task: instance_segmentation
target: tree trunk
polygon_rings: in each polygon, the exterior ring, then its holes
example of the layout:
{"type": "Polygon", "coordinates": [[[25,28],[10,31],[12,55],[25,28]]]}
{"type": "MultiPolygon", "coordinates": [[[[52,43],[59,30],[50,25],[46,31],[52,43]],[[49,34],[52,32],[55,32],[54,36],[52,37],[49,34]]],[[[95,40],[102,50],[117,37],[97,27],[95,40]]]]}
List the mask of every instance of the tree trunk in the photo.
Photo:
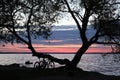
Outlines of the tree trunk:
{"type": "Polygon", "coordinates": [[[40,53],[36,52],[32,45],[29,44],[28,47],[31,51],[34,57],[35,56],[39,58],[48,58],[50,60],[54,62],[56,62],[62,65],[66,65],[70,63],[71,62],[67,59],[59,59],[52,56],[48,54],[42,53],[40,53]]]}
{"type": "Polygon", "coordinates": [[[81,48],[79,49],[72,60],[68,66],[71,68],[73,68],[77,67],[78,64],[81,59],[82,56],[87,50],[90,46],[92,44],[89,43],[85,43],[87,44],[83,44],[81,48]]]}
{"type": "Polygon", "coordinates": [[[28,49],[30,49],[34,57],[37,53],[36,51],[31,44],[28,44],[28,49]]]}
{"type": "Polygon", "coordinates": [[[62,65],[66,65],[66,67],[72,69],[72,68],[76,68],[77,66],[77,65],[81,59],[82,56],[87,50],[90,46],[92,44],[89,43],[85,43],[87,44],[83,44],[83,45],[77,52],[74,57],[72,61],[70,61],[67,59],[59,59],[47,54],[41,53],[37,53],[33,47],[31,46],[33,45],[29,45],[28,49],[29,48],[32,52],[34,57],[35,56],[39,58],[47,58],[52,61],[56,62],[62,65]]]}

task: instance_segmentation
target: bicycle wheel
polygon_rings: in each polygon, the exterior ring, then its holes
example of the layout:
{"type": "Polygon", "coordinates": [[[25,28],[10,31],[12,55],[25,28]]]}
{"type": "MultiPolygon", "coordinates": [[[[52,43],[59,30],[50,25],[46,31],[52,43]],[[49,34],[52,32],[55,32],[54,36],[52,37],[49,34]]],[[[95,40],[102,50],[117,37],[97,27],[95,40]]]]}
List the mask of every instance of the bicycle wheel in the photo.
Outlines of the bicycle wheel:
{"type": "Polygon", "coordinates": [[[34,63],[34,68],[39,68],[40,67],[40,63],[38,61],[34,63]]]}
{"type": "Polygon", "coordinates": [[[46,63],[44,61],[40,61],[39,64],[39,68],[44,69],[46,68],[46,63]]]}
{"type": "Polygon", "coordinates": [[[55,68],[55,63],[51,61],[49,63],[49,68],[55,68]]]}

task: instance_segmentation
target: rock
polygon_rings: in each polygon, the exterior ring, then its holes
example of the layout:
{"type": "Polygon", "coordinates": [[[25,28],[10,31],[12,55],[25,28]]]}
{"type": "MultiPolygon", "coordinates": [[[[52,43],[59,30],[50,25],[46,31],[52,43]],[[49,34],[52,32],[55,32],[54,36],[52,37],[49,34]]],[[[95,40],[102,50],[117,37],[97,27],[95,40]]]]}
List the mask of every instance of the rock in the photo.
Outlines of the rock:
{"type": "Polygon", "coordinates": [[[24,63],[28,65],[29,64],[34,64],[32,62],[28,61],[27,61],[24,63]]]}

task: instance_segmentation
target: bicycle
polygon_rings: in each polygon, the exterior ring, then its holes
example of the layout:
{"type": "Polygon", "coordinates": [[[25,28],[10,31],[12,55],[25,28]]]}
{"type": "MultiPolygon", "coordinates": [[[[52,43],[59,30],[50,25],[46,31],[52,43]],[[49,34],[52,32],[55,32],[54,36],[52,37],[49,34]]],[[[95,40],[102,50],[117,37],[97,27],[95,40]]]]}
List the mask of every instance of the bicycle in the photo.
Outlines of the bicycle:
{"type": "Polygon", "coordinates": [[[55,68],[55,63],[52,61],[46,58],[42,58],[42,61],[39,57],[39,61],[37,61],[34,63],[34,67],[37,69],[42,69],[51,68],[55,68]]]}

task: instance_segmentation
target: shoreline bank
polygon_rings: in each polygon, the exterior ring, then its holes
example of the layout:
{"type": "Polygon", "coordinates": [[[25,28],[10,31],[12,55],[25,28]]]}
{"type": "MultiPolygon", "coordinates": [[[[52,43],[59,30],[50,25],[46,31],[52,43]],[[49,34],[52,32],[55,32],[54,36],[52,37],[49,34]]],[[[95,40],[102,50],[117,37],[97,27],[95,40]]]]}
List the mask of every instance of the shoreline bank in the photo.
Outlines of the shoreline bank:
{"type": "Polygon", "coordinates": [[[4,67],[0,67],[0,79],[9,80],[17,80],[15,79],[20,80],[120,80],[120,76],[106,75],[101,74],[97,72],[85,71],[84,71],[79,68],[73,69],[74,70],[70,69],[67,69],[63,67],[56,68],[52,69],[38,70],[37,70],[34,68],[19,67],[11,66],[2,66],[4,67]]]}

